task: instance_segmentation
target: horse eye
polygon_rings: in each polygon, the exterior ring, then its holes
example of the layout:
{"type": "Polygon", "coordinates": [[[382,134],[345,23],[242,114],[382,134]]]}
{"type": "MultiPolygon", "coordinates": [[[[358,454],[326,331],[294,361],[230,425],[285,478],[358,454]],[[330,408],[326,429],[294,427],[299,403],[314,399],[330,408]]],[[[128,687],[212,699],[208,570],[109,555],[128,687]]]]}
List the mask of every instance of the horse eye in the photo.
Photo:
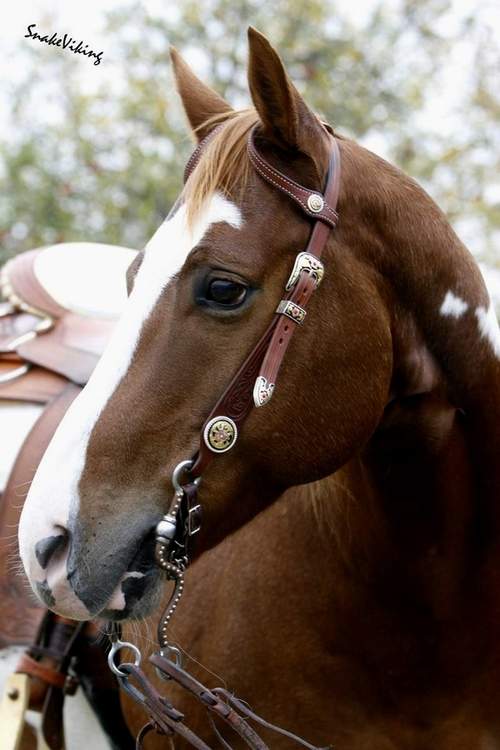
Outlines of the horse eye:
{"type": "Polygon", "coordinates": [[[234,307],[243,303],[247,295],[247,287],[240,283],[227,279],[216,278],[212,280],[207,288],[206,299],[219,305],[230,307],[234,307]]]}

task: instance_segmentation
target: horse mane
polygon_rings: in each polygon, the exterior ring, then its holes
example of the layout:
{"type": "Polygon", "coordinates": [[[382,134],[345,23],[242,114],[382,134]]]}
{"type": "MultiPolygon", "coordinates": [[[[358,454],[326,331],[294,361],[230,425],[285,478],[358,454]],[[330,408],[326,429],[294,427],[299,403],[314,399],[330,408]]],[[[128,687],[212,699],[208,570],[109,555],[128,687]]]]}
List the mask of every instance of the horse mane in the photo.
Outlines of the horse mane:
{"type": "Polygon", "coordinates": [[[197,130],[209,131],[224,123],[224,128],[209,141],[204,148],[200,160],[187,182],[185,190],[185,199],[187,206],[187,224],[191,228],[208,201],[218,189],[234,200],[238,200],[236,193],[236,184],[240,195],[246,184],[250,167],[250,163],[247,157],[247,140],[249,132],[260,121],[256,109],[250,108],[230,113],[223,113],[208,119],[197,130]]]}

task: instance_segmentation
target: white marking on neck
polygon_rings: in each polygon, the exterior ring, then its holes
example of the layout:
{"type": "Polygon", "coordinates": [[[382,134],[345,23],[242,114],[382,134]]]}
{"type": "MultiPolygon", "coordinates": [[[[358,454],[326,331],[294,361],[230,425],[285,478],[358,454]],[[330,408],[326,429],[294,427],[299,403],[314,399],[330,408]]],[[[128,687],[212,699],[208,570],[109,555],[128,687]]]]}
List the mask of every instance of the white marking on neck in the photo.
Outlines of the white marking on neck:
{"type": "Polygon", "coordinates": [[[478,307],[475,311],[481,335],[490,343],[497,358],[500,358],[500,329],[493,305],[490,305],[489,309],[482,307],[478,307]]]}
{"type": "Polygon", "coordinates": [[[442,304],[440,310],[441,315],[446,316],[450,316],[458,319],[467,311],[469,307],[468,303],[463,300],[459,297],[454,295],[451,291],[448,291],[442,304]]]}
{"type": "Polygon", "coordinates": [[[84,466],[87,444],[95,423],[129,367],[143,326],[168,282],[182,267],[191,250],[197,245],[212,224],[225,221],[238,230],[243,222],[241,211],[220,193],[216,193],[198,218],[192,231],[188,231],[186,224],[186,204],[182,205],[173,216],[162,224],[146,247],[144,258],[136,278],[133,290],[107,347],[86,387],[69,409],[57,430],[40,464],[25,503],[19,530],[21,556],[28,573],[31,567],[33,579],[39,571],[34,554],[34,547],[38,541],[55,533],[54,528],[66,528],[71,508],[76,513],[78,506],[78,483],[84,466]]]}

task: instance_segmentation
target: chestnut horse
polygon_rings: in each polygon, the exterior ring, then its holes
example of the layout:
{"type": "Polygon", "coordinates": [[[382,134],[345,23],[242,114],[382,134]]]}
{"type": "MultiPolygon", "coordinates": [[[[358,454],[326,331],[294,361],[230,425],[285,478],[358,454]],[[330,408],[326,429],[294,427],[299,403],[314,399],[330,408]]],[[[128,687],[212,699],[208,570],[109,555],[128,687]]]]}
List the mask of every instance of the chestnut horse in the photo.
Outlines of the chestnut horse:
{"type": "MultiPolygon", "coordinates": [[[[203,516],[193,555],[201,560],[186,572],[186,591],[171,624],[170,635],[192,659],[188,667],[206,682],[209,669],[266,719],[319,744],[346,750],[492,750],[500,748],[500,397],[500,334],[481,273],[439,208],[411,178],[347,138],[332,134],[305,104],[266,38],[250,29],[249,87],[255,109],[238,112],[196,78],[174,50],[172,54],[180,96],[200,149],[190,167],[184,194],[129,271],[130,297],[112,339],[91,380],[63,420],[35,476],[20,525],[20,552],[31,584],[42,601],[64,616],[126,622],[148,617],[164,597],[165,577],[154,559],[154,528],[169,506],[174,468],[197,453],[202,427],[224,391],[268,327],[282,298],[294,261],[317,226],[326,226],[323,282],[311,296],[304,325],[285,324],[293,333],[271,396],[270,382],[259,381],[262,407],[251,409],[237,436],[224,424],[215,425],[215,442],[226,449],[204,471],[198,494],[203,516]],[[282,188],[261,174],[283,174],[293,194],[298,183],[317,194],[309,207],[319,211],[335,141],[342,169],[337,212],[316,221],[282,188]],[[249,160],[247,142],[252,131],[257,156],[249,160]]],[[[176,688],[160,685],[211,747],[215,740],[202,710],[187,709],[176,688]]],[[[272,749],[292,746],[286,738],[264,734],[272,749]]],[[[304,275],[319,280],[319,265],[312,259],[304,275]]],[[[148,737],[149,747],[169,747],[168,739],[148,737]]],[[[191,462],[183,472],[192,480],[195,468],[191,462]]],[[[130,712],[133,727],[144,720],[130,712]]]]}

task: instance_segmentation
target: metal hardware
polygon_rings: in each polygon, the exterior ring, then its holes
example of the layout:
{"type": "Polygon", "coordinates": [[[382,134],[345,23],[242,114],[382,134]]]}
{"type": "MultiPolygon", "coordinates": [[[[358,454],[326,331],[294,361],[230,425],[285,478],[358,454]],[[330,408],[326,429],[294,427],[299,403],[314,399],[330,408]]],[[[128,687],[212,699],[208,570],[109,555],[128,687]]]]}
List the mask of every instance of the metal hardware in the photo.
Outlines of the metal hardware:
{"type": "Polygon", "coordinates": [[[238,432],[237,427],[234,421],[228,417],[224,416],[219,416],[211,419],[205,427],[203,435],[206,446],[215,453],[223,453],[231,449],[237,440],[238,432]]]}
{"type": "MultiPolygon", "coordinates": [[[[180,482],[180,477],[183,472],[187,472],[193,467],[194,463],[194,459],[188,459],[190,460],[185,460],[179,463],[174,470],[172,477],[172,482],[175,491],[178,496],[182,497],[184,491],[180,482]]],[[[201,478],[200,476],[194,480],[195,485],[199,485],[201,478]]]]}
{"type": "Polygon", "coordinates": [[[155,529],[156,541],[163,544],[168,545],[175,536],[176,526],[176,518],[168,513],[167,515],[163,516],[161,520],[157,525],[155,529]]]}
{"type": "Polygon", "coordinates": [[[0,377],[0,385],[11,381],[25,374],[29,371],[31,367],[31,363],[26,363],[16,368],[12,371],[1,376],[0,377]]]}
{"type": "Polygon", "coordinates": [[[114,659],[118,651],[124,648],[130,649],[135,655],[134,663],[136,667],[140,666],[142,659],[142,655],[137,646],[129,642],[124,642],[117,638],[112,644],[112,646],[108,655],[108,664],[112,672],[119,677],[126,677],[127,673],[122,671],[115,663],[114,659]]]}
{"type": "MultiPolygon", "coordinates": [[[[182,669],[182,662],[183,658],[180,649],[174,646],[168,645],[160,649],[160,655],[174,664],[177,668],[182,669]],[[175,657],[172,659],[169,657],[171,656],[175,657]]],[[[158,677],[162,680],[166,682],[170,682],[173,678],[167,674],[158,667],[155,666],[155,671],[158,677]]]]}
{"type": "Polygon", "coordinates": [[[277,313],[286,315],[289,318],[295,323],[300,324],[304,321],[307,313],[303,308],[289,300],[282,300],[279,304],[276,310],[277,313]]]}
{"type": "Polygon", "coordinates": [[[313,194],[309,196],[307,202],[308,208],[313,212],[317,213],[321,212],[325,204],[325,202],[322,196],[318,194],[313,194]]]}
{"type": "Polygon", "coordinates": [[[258,376],[255,382],[253,393],[254,403],[256,407],[260,407],[266,404],[271,398],[274,390],[275,384],[273,383],[268,384],[266,378],[262,376],[258,376]]]}
{"type": "Polygon", "coordinates": [[[198,533],[201,529],[201,512],[200,514],[201,507],[199,503],[189,509],[188,514],[188,536],[192,537],[198,533]]]}
{"type": "Polygon", "coordinates": [[[10,302],[6,301],[4,302],[0,302],[0,317],[5,317],[12,314],[16,312],[15,308],[13,306],[10,302]]]}
{"type": "Polygon", "coordinates": [[[312,275],[316,277],[315,291],[321,283],[324,273],[324,267],[321,261],[314,255],[304,251],[297,255],[293,269],[286,286],[286,290],[289,291],[295,286],[298,281],[300,274],[303,270],[307,270],[312,275]]]}

